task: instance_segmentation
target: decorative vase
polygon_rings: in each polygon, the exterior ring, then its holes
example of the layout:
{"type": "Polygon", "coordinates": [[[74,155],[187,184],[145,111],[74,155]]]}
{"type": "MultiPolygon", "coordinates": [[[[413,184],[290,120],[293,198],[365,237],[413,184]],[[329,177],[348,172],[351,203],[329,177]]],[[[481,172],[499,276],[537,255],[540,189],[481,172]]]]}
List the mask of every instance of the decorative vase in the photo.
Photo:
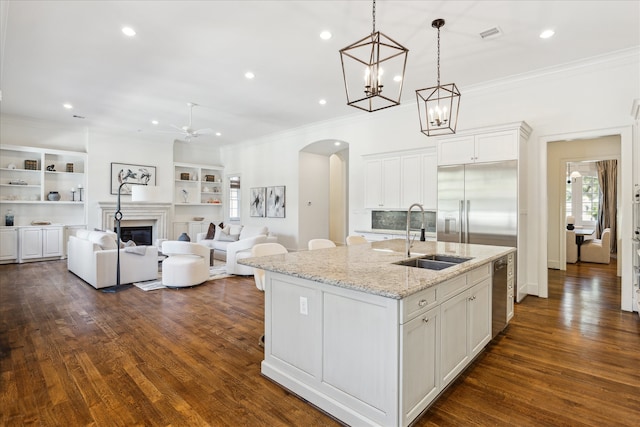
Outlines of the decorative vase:
{"type": "Polygon", "coordinates": [[[61,198],[60,194],[56,191],[53,191],[49,192],[47,197],[49,201],[59,201],[61,198]]]}
{"type": "Polygon", "coordinates": [[[13,226],[14,224],[14,214],[12,210],[10,209],[8,209],[6,214],[5,217],[5,226],[13,226]]]}

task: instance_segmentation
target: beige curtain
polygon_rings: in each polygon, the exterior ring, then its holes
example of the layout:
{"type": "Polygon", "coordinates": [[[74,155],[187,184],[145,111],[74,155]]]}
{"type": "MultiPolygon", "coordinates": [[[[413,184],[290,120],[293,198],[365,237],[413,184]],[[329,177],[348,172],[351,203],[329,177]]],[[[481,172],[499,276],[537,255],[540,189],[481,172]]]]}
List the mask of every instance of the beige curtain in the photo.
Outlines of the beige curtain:
{"type": "Polygon", "coordinates": [[[617,160],[606,160],[596,162],[599,183],[600,189],[598,219],[596,229],[596,234],[599,238],[603,230],[607,228],[611,228],[611,253],[617,253],[617,236],[616,224],[617,210],[617,160]]]}

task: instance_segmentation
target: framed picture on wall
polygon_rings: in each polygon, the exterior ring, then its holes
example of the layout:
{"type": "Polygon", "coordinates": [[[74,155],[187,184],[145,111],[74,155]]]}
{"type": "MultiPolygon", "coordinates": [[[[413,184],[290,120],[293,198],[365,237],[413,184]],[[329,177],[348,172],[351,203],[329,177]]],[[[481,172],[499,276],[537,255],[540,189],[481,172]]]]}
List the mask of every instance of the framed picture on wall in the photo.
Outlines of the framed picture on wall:
{"type": "MultiPolygon", "coordinates": [[[[119,186],[123,183],[133,183],[144,184],[152,186],[156,186],[156,167],[121,163],[111,163],[111,194],[117,195],[119,186]]],[[[123,185],[121,192],[122,195],[131,194],[131,186],[127,185],[123,185]]]]}
{"type": "Polygon", "coordinates": [[[265,187],[250,188],[250,217],[265,217],[265,187]]]}
{"type": "Polygon", "coordinates": [[[285,218],[285,186],[273,186],[271,187],[267,187],[266,201],[267,209],[267,217],[278,218],[285,218]]]}

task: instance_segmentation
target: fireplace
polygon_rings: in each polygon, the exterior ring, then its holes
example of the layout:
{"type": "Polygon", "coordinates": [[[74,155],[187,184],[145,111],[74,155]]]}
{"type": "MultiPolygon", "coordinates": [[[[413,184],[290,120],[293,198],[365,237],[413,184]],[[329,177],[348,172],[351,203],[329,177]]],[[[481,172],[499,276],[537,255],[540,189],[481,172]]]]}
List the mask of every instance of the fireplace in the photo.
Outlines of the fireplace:
{"type": "MultiPolygon", "coordinates": [[[[126,243],[131,240],[138,246],[148,246],[152,245],[153,239],[153,226],[121,226],[121,241],[126,243]]],[[[117,227],[113,230],[117,232],[117,227]]]]}
{"type": "MultiPolygon", "coordinates": [[[[157,239],[166,239],[168,235],[168,215],[171,207],[171,203],[126,202],[122,204],[121,210],[123,215],[121,222],[121,229],[122,241],[133,240],[138,244],[136,239],[125,237],[124,230],[131,227],[139,235],[138,231],[142,229],[152,229],[149,233],[149,240],[144,239],[147,245],[154,245],[157,239]]],[[[114,215],[116,210],[116,203],[112,202],[98,202],[98,207],[100,212],[102,229],[115,229],[114,215]]]]}

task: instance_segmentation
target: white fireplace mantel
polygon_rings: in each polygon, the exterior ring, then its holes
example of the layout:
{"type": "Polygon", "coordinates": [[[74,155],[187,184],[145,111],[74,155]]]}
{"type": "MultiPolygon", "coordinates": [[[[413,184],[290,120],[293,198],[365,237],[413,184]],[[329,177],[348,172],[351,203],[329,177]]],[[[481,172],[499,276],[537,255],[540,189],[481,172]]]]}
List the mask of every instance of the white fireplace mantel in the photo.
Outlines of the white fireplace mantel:
{"type": "MultiPolygon", "coordinates": [[[[147,221],[153,223],[153,239],[168,239],[168,217],[171,207],[171,203],[137,202],[121,202],[122,222],[129,221],[147,221]]],[[[113,230],[115,227],[115,215],[117,204],[116,202],[98,202],[98,208],[101,214],[101,220],[102,228],[106,230],[113,230]]]]}

